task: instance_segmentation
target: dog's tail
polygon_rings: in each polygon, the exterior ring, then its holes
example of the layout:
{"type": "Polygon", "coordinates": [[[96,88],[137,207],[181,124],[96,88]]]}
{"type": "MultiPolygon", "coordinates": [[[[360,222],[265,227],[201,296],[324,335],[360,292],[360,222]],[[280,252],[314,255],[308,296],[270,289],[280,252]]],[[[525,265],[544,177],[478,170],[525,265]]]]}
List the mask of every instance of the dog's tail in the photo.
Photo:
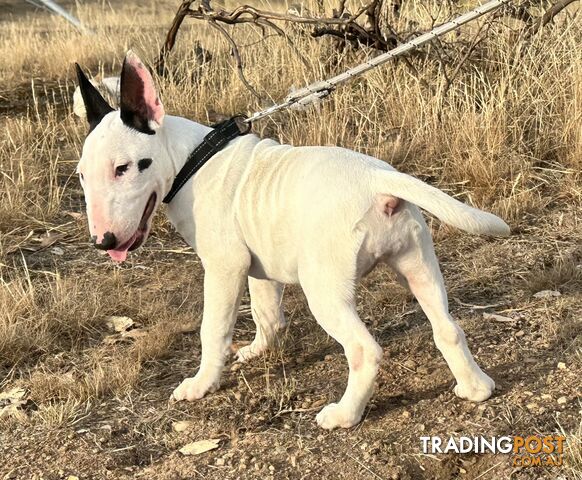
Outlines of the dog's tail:
{"type": "Polygon", "coordinates": [[[434,215],[443,222],[473,234],[485,234],[499,236],[508,236],[510,232],[509,226],[502,220],[493,214],[476,209],[456,200],[440,190],[406,174],[394,171],[381,170],[378,177],[380,182],[377,186],[380,192],[403,199],[418,206],[434,215]]]}

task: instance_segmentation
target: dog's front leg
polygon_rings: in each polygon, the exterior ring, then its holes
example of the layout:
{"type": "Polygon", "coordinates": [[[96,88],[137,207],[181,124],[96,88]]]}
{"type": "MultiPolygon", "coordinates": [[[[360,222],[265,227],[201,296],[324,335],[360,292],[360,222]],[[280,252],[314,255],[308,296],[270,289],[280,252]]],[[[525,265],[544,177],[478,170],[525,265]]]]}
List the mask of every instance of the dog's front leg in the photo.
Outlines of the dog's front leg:
{"type": "Polygon", "coordinates": [[[205,266],[204,289],[204,306],[201,333],[202,356],[199,371],[194,377],[185,379],[174,391],[172,396],[176,401],[185,400],[191,401],[202,398],[207,392],[213,392],[219,387],[220,377],[226,359],[230,354],[233,328],[237,315],[238,308],[245,284],[248,267],[239,265],[228,267],[218,263],[205,266]]]}

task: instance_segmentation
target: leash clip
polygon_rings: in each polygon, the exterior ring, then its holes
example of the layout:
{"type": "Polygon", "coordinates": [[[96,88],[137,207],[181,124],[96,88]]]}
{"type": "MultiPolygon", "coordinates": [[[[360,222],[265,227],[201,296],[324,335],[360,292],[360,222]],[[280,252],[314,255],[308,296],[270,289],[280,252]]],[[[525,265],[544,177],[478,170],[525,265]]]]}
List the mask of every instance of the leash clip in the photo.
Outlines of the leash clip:
{"type": "Polygon", "coordinates": [[[239,114],[232,117],[231,120],[235,122],[242,136],[250,132],[252,128],[252,124],[249,120],[247,116],[242,114],[239,114]]]}

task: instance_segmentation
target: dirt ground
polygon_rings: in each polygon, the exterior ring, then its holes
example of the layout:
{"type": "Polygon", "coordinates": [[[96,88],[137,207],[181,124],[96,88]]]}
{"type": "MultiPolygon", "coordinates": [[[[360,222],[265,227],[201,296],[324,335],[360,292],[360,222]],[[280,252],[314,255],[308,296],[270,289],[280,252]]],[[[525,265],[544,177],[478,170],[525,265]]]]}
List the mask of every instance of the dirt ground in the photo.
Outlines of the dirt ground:
{"type": "MultiPolygon", "coordinates": [[[[58,137],[55,148],[61,157],[58,178],[67,189],[56,209],[42,221],[28,219],[2,231],[0,254],[3,295],[1,321],[27,326],[20,338],[0,341],[0,480],[129,479],[175,480],[196,478],[217,479],[582,479],[582,405],[580,401],[582,382],[582,217],[579,203],[567,196],[547,198],[542,209],[526,209],[511,221],[512,235],[504,240],[472,237],[429,220],[449,295],[451,313],[463,328],[476,361],[498,384],[494,396],[480,405],[462,400],[453,395],[454,380],[432,339],[430,325],[414,298],[396,282],[390,270],[378,267],[358,287],[358,312],[384,350],[375,393],[360,424],[349,430],[324,431],[316,426],[315,415],[326,403],[339,400],[347,381],[347,365],[340,346],[316,325],[299,286],[286,286],[284,308],[289,324],[274,352],[245,364],[228,363],[220,390],[195,403],[169,403],[170,394],[183,378],[194,375],[200,359],[199,323],[201,318],[203,269],[197,257],[161,218],[148,241],[121,266],[88,245],[82,193],[71,169],[78,156],[79,137],[70,142],[58,137]],[[513,454],[423,454],[421,436],[459,436],[564,435],[567,441],[562,467],[515,466],[513,454]],[[218,447],[195,456],[178,451],[191,442],[214,439],[218,447]],[[132,324],[117,332],[105,322],[113,316],[130,318],[132,324]]],[[[0,96],[0,126],[6,127],[31,111],[36,100],[23,82],[19,88],[3,86],[0,96]]],[[[249,343],[254,334],[248,295],[244,296],[234,335],[236,347],[249,343]]],[[[9,15],[23,15],[23,2],[8,1],[9,15]]],[[[55,113],[57,121],[75,122],[64,105],[55,113]]]]}
{"type": "MultiPolygon", "coordinates": [[[[317,427],[313,418],[321,406],[340,397],[346,381],[346,364],[340,348],[316,326],[297,287],[287,287],[284,308],[290,324],[276,353],[243,366],[228,365],[221,390],[196,403],[169,405],[168,396],[181,379],[192,374],[199,360],[200,345],[196,330],[178,335],[162,359],[144,363],[137,386],[122,396],[108,396],[77,406],[79,410],[67,424],[54,429],[39,420],[15,425],[3,432],[0,468],[6,478],[61,479],[73,474],[81,478],[150,478],[155,479],[220,478],[573,478],[558,468],[513,468],[510,455],[421,455],[420,436],[522,435],[578,431],[580,419],[580,357],[575,347],[579,333],[580,281],[560,285],[561,296],[537,300],[532,294],[553,285],[539,284],[539,277],[560,258],[571,258],[579,270],[582,259],[581,247],[561,235],[549,239],[547,233],[558,223],[579,229],[578,212],[566,211],[550,214],[529,231],[517,233],[507,240],[484,240],[455,234],[436,244],[451,298],[451,311],[464,328],[477,361],[498,382],[495,396],[480,405],[462,401],[452,394],[453,379],[431,338],[430,327],[418,306],[385,269],[376,271],[366,278],[359,290],[360,314],[385,350],[376,392],[361,424],[351,430],[326,432],[317,427]],[[219,448],[197,456],[184,456],[177,450],[187,443],[203,439],[220,439],[219,448]],[[175,432],[171,426],[177,421],[191,421],[185,432],[175,432]],[[546,331],[551,318],[560,319],[551,328],[559,328],[551,341],[546,331]],[[504,317],[499,321],[483,318],[483,312],[494,312],[504,317]],[[476,268],[483,275],[467,275],[476,268]]],[[[99,275],[119,276],[135,296],[162,298],[168,313],[185,308],[199,319],[201,308],[200,294],[203,272],[197,259],[187,251],[172,254],[162,250],[183,250],[180,240],[154,237],[140,255],[134,255],[129,265],[118,267],[84,245],[62,245],[65,260],[49,255],[27,255],[29,269],[50,269],[64,276],[80,274],[89,267],[99,275]]],[[[252,340],[253,327],[245,297],[234,339],[239,343],[252,340]]],[[[36,369],[69,370],[66,351],[45,359],[36,369]]],[[[102,341],[107,332],[91,335],[91,341],[102,341]]],[[[155,324],[156,318],[142,319],[138,310],[135,319],[155,324]]]]}

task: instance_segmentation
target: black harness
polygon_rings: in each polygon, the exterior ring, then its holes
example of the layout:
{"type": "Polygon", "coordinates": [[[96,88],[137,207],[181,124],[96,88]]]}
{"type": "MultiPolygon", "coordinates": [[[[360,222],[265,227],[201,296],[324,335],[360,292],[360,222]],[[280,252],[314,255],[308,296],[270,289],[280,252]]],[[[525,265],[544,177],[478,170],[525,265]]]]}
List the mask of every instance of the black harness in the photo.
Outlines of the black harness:
{"type": "Polygon", "coordinates": [[[212,126],[213,130],[205,136],[203,140],[192,152],[188,157],[186,163],[178,173],[174,181],[170,190],[163,200],[164,203],[168,204],[191,177],[213,156],[224,148],[230,141],[239,136],[247,134],[250,130],[252,124],[244,122],[245,116],[235,116],[230,119],[212,126]]]}

